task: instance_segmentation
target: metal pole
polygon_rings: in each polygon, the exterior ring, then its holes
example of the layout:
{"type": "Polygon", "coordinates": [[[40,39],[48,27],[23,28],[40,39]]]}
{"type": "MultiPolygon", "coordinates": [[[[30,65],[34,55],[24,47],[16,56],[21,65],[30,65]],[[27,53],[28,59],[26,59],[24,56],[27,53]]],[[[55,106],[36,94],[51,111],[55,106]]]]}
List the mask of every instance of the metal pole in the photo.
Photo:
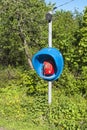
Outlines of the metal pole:
{"type": "MultiPolygon", "coordinates": [[[[46,15],[46,19],[48,22],[48,47],[52,47],[52,11],[48,12],[46,15]]],[[[48,103],[51,104],[52,100],[52,82],[50,80],[48,83],[48,103]]]]}
{"type": "Polygon", "coordinates": [[[52,47],[52,19],[49,23],[49,25],[48,32],[49,30],[48,37],[48,43],[49,47],[52,47]]]}
{"type": "MultiPolygon", "coordinates": [[[[49,25],[48,32],[49,30],[48,37],[48,43],[49,47],[52,47],[52,19],[49,23],[49,25]]],[[[48,83],[48,103],[51,104],[52,100],[52,82],[50,80],[48,83]]]]}
{"type": "Polygon", "coordinates": [[[51,104],[52,100],[52,82],[50,80],[48,83],[48,103],[51,104]]]}

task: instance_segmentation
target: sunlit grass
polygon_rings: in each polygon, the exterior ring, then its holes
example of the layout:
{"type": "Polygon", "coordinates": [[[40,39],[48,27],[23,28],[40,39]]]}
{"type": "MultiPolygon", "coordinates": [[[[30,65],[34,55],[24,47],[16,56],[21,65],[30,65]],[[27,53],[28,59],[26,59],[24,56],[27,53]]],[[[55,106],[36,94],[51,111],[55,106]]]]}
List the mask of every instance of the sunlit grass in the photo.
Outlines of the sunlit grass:
{"type": "Polygon", "coordinates": [[[0,128],[2,128],[6,130],[52,130],[48,128],[50,127],[45,125],[47,124],[39,125],[40,124],[36,125],[30,122],[26,121],[25,122],[21,121],[11,120],[7,120],[2,118],[2,120],[0,117],[0,128]]]}

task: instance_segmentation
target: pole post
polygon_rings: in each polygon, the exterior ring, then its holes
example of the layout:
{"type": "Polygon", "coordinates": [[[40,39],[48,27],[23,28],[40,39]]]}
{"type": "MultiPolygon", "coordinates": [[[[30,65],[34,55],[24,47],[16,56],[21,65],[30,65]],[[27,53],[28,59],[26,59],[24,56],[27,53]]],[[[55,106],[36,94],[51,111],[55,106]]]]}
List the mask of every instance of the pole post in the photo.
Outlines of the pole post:
{"type": "MultiPolygon", "coordinates": [[[[52,47],[52,11],[48,12],[46,15],[46,19],[48,22],[48,47],[52,47]]],[[[50,105],[52,101],[52,82],[50,80],[48,83],[48,104],[50,105]]]]}
{"type": "MultiPolygon", "coordinates": [[[[52,47],[52,19],[49,23],[49,28],[48,39],[48,43],[49,47],[52,47]]],[[[48,83],[48,103],[51,104],[52,100],[52,82],[50,80],[48,83]]]]}
{"type": "Polygon", "coordinates": [[[49,26],[48,29],[49,33],[48,31],[48,46],[51,47],[52,47],[52,20],[51,20],[48,25],[49,26]]]}

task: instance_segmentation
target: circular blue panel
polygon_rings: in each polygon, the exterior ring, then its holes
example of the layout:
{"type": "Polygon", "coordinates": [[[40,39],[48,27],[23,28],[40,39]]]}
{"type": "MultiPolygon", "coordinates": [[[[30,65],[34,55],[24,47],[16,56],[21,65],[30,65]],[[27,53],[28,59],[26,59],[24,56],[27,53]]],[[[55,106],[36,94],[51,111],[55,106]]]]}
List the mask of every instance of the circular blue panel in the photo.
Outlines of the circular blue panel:
{"type": "Polygon", "coordinates": [[[45,48],[39,51],[33,56],[32,61],[33,66],[39,76],[45,80],[50,81],[51,81],[55,80],[59,78],[62,72],[64,65],[63,57],[59,50],[55,49],[57,48],[53,48],[49,47],[51,48],[45,48]],[[51,61],[54,67],[55,72],[54,73],[53,75],[48,76],[44,75],[43,70],[44,65],[44,61],[51,61]]]}

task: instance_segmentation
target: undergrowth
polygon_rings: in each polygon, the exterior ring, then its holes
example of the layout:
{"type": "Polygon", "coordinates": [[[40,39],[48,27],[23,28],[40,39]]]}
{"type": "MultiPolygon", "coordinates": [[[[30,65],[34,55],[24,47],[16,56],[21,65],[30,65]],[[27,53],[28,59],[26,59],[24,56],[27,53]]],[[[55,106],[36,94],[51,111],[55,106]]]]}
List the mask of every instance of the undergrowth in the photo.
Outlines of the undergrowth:
{"type": "MultiPolygon", "coordinates": [[[[87,129],[87,100],[82,93],[80,95],[80,89],[74,93],[74,92],[70,94],[70,89],[67,93],[67,89],[68,85],[65,89],[63,86],[60,86],[62,83],[61,81],[57,81],[52,85],[54,85],[52,95],[52,104],[48,106],[48,97],[47,90],[48,90],[47,86],[48,86],[47,82],[42,80],[36,76],[35,72],[31,71],[26,71],[22,69],[18,68],[15,68],[9,67],[5,69],[2,68],[0,72],[0,127],[2,127],[8,121],[10,125],[5,127],[14,128],[15,130],[18,124],[14,122],[21,122],[20,128],[17,129],[21,130],[31,130],[33,125],[33,130],[36,128],[35,130],[38,128],[42,130],[46,129],[49,130],[53,129],[56,130],[82,130],[87,129]],[[22,127],[26,124],[26,129],[22,127]],[[5,121],[5,123],[3,123],[3,118],[5,121]],[[59,83],[59,87],[58,86],[59,83]]],[[[76,82],[74,78],[74,82],[72,82],[70,87],[73,87],[73,83],[75,84],[76,82]]],[[[71,75],[70,79],[67,80],[71,80],[73,76],[71,75]]],[[[73,88],[72,88],[71,92],[75,89],[73,88]]],[[[70,85],[70,81],[68,81],[69,83],[70,85]]]]}

